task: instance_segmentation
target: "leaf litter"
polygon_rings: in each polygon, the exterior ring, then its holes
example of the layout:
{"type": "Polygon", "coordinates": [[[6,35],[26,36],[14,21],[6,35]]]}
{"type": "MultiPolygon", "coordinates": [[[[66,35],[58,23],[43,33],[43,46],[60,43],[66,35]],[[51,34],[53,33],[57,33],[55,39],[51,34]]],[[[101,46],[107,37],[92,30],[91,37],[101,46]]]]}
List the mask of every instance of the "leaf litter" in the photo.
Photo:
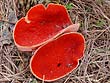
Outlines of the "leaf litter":
{"type": "MultiPolygon", "coordinates": [[[[57,81],[51,83],[109,83],[110,81],[110,4],[109,0],[55,0],[54,3],[62,3],[60,4],[65,5],[68,7],[68,11],[70,15],[73,22],[74,23],[81,23],[81,25],[79,31],[81,33],[85,36],[86,40],[86,50],[83,58],[81,59],[79,64],[77,68],[72,73],[65,77],[57,81]],[[75,6],[68,5],[66,5],[70,3],[71,3],[75,6]]],[[[29,61],[32,54],[31,52],[27,53],[19,51],[16,47],[13,42],[12,33],[12,31],[16,21],[20,18],[25,15],[28,9],[34,5],[40,3],[47,4],[54,1],[50,0],[39,0],[41,1],[33,0],[1,0],[0,3],[0,13],[1,17],[0,22],[0,83],[43,83],[43,82],[35,78],[30,72],[29,65],[29,61]],[[23,1],[22,2],[22,3],[19,2],[23,1]]]]}

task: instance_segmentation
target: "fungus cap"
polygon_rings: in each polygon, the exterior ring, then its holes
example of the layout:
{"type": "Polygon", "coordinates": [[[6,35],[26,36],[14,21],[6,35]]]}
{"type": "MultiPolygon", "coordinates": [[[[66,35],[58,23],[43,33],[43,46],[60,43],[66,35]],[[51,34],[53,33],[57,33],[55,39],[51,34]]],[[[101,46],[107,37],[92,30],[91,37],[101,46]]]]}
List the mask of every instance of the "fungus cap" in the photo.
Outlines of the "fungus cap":
{"type": "Polygon", "coordinates": [[[71,72],[76,68],[78,64],[78,60],[82,57],[83,57],[84,49],[84,41],[85,43],[84,37],[80,34],[76,32],[69,32],[71,33],[66,33],[60,36],[53,41],[49,42],[46,44],[37,49],[37,50],[32,57],[30,63],[30,67],[32,74],[36,77],[41,80],[47,81],[49,82],[54,81],[61,78],[65,76],[71,72]]]}
{"type": "Polygon", "coordinates": [[[76,31],[78,26],[79,28],[79,25],[77,24],[72,24],[72,23],[65,7],[61,5],[57,4],[53,4],[51,3],[49,4],[48,4],[47,8],[42,4],[35,5],[35,6],[30,9],[27,13],[26,17],[22,17],[16,24],[13,31],[13,35],[14,41],[17,47],[22,51],[32,51],[32,49],[34,49],[40,46],[41,45],[46,43],[52,40],[59,35],[65,32],[70,31],[71,31],[76,28],[76,31]],[[71,25],[71,27],[66,27],[70,25],[71,25]]]}

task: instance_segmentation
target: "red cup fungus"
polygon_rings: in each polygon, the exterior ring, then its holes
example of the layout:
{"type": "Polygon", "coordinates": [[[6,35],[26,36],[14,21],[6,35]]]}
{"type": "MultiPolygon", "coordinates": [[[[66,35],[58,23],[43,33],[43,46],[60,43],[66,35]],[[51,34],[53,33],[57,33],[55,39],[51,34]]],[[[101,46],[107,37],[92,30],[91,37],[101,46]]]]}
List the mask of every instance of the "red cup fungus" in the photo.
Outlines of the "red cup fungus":
{"type": "Polygon", "coordinates": [[[21,18],[16,24],[13,31],[13,38],[16,46],[17,46],[19,50],[24,51],[31,51],[34,49],[36,50],[30,61],[30,68],[33,75],[41,80],[47,81],[50,82],[61,78],[65,76],[71,72],[76,68],[78,64],[78,60],[82,57],[83,57],[84,49],[84,45],[85,41],[83,36],[79,33],[77,31],[79,27],[79,24],[73,24],[69,16],[65,7],[61,5],[57,4],[53,4],[51,3],[46,7],[42,4],[35,5],[34,7],[33,7],[28,11],[26,16],[21,18]]]}
{"type": "Polygon", "coordinates": [[[27,13],[26,17],[22,17],[16,24],[14,29],[13,32],[14,41],[17,47],[22,51],[32,51],[32,49],[36,48],[41,45],[47,42],[48,42],[57,36],[61,34],[66,31],[67,33],[67,31],[71,31],[76,28],[76,30],[78,26],[79,28],[78,24],[73,24],[73,26],[70,18],[65,7],[61,5],[57,4],[53,4],[51,3],[46,7],[42,4],[35,5],[35,6],[30,9],[27,13]],[[66,27],[70,25],[73,27],[66,27]],[[74,27],[75,26],[77,27],[74,27]]]}
{"type": "Polygon", "coordinates": [[[47,81],[54,81],[63,77],[69,73],[76,68],[78,64],[78,60],[83,56],[84,50],[84,41],[85,41],[83,36],[81,34],[74,32],[69,32],[71,33],[66,33],[60,36],[53,41],[49,42],[46,44],[37,49],[37,50],[33,56],[32,57],[30,63],[30,67],[31,71],[35,77],[36,77],[42,80],[47,81]]]}

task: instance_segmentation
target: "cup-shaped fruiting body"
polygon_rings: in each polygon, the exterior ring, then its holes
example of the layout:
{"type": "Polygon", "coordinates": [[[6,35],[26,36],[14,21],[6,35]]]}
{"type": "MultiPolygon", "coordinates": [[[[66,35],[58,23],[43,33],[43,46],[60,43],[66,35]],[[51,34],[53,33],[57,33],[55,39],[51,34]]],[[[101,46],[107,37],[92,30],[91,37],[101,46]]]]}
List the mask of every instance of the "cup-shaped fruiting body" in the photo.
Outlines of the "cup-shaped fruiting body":
{"type": "Polygon", "coordinates": [[[30,9],[27,13],[26,17],[22,17],[16,24],[13,31],[13,36],[15,44],[21,51],[32,51],[32,49],[34,49],[40,46],[41,45],[46,43],[52,40],[56,37],[64,32],[73,31],[75,29],[76,31],[79,26],[78,24],[72,24],[71,20],[69,16],[65,7],[59,4],[54,4],[50,3],[46,8],[43,4],[40,4],[36,5],[30,9]],[[71,25],[70,27],[66,27],[70,25],[71,25]]]}
{"type": "Polygon", "coordinates": [[[78,64],[78,60],[82,57],[83,57],[84,49],[84,45],[85,41],[83,36],[79,33],[75,32],[69,32],[71,33],[66,33],[60,36],[54,40],[50,42],[49,42],[46,44],[37,49],[33,56],[32,57],[30,63],[30,67],[31,71],[35,77],[36,77],[41,80],[47,81],[49,82],[54,81],[61,78],[65,76],[71,72],[76,68],[78,64]]]}

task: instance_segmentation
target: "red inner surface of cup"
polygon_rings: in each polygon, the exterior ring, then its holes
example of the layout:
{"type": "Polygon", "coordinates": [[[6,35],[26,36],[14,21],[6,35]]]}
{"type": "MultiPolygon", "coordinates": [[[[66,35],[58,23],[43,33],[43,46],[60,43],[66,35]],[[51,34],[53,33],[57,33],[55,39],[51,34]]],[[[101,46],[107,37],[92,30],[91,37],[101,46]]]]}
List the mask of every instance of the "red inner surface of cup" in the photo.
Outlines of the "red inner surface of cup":
{"type": "Polygon", "coordinates": [[[49,4],[46,9],[44,6],[45,5],[40,4],[38,5],[37,5],[31,8],[28,12],[25,18],[24,17],[20,19],[17,23],[15,27],[14,33],[14,37],[15,41],[18,45],[25,46],[32,46],[38,44],[39,44],[48,40],[52,38],[57,34],[63,29],[68,26],[72,24],[72,23],[64,6],[56,4],[49,4]]]}
{"type": "Polygon", "coordinates": [[[38,50],[33,56],[31,60],[30,67],[33,74],[37,77],[41,79],[43,79],[43,76],[45,76],[45,80],[54,80],[62,77],[63,76],[64,76],[73,70],[78,64],[78,59],[79,59],[83,56],[84,46],[84,39],[81,34],[75,33],[71,33],[69,34],[65,34],[54,41],[50,42],[39,49],[38,50]]]}

